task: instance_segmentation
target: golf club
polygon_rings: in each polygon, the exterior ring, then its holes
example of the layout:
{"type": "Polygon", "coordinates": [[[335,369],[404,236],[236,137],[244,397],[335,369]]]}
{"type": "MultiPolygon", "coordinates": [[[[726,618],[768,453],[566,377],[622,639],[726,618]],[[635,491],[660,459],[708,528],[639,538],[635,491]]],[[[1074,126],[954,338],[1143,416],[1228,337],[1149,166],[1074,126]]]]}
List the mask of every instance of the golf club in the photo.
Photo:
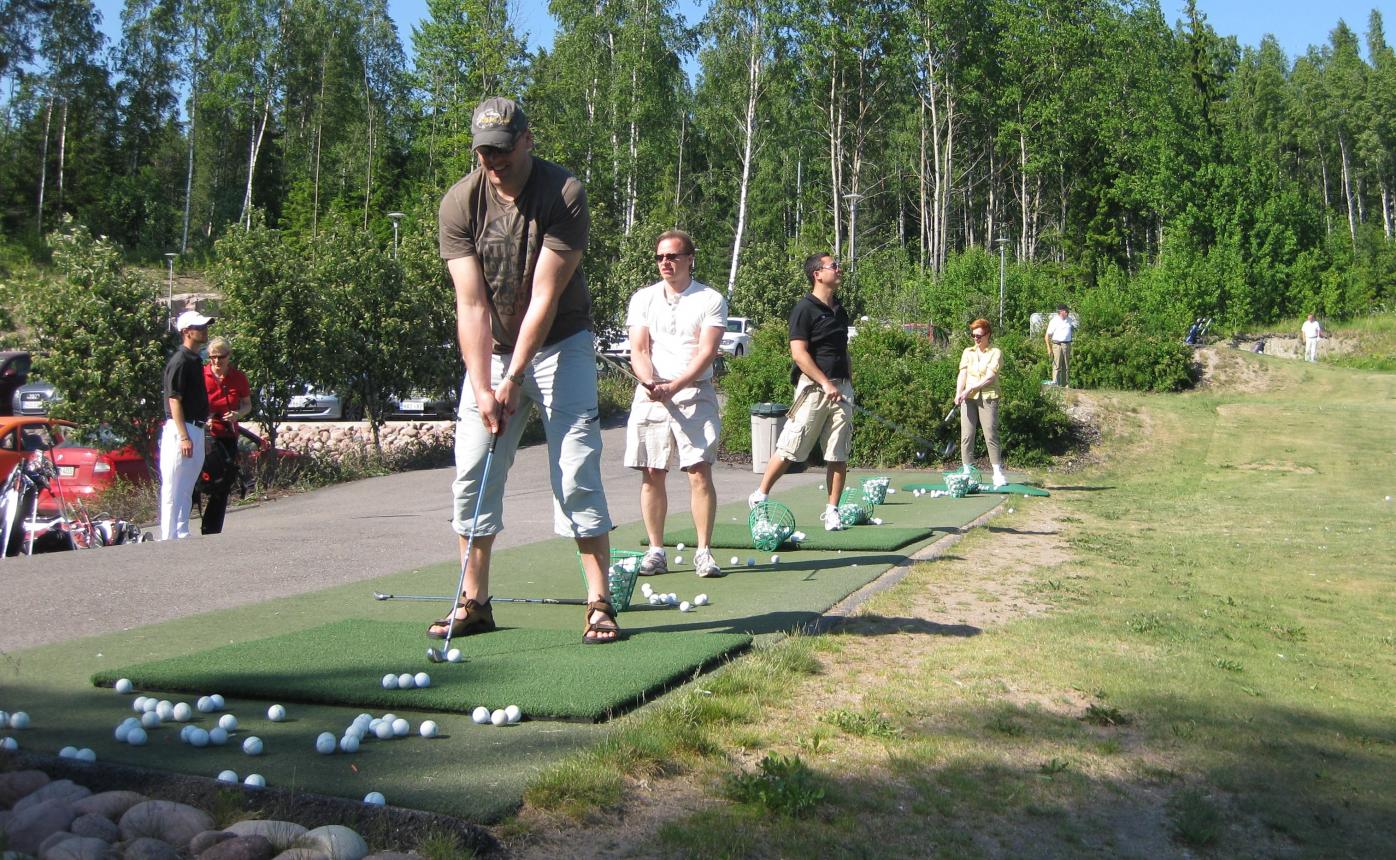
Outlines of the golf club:
{"type": "MultiPolygon", "coordinates": [[[[588,605],[588,601],[578,598],[527,598],[492,596],[490,602],[580,606],[588,605]]],[[[391,600],[404,601],[437,602],[448,599],[449,595],[393,594],[374,591],[373,596],[376,601],[387,601],[391,600]]],[[[632,610],[640,607],[631,606],[626,608],[632,610]]]]}
{"type": "MultiPolygon", "coordinates": [[[[947,441],[942,451],[942,460],[949,458],[953,452],[957,444],[957,440],[953,437],[947,441]]],[[[952,405],[945,418],[942,423],[947,425],[953,418],[959,409],[958,405],[952,405]]]]}
{"type": "Polygon", "coordinates": [[[598,349],[594,352],[598,357],[616,369],[639,385],[649,390],[653,386],[640,380],[627,363],[620,360],[603,352],[598,349]]]}
{"type": "Polygon", "coordinates": [[[486,488],[499,433],[492,434],[485,458],[482,477],[477,488],[477,499],[465,550],[462,557],[459,583],[454,595],[450,597],[451,606],[446,617],[446,634],[443,645],[438,649],[429,646],[426,653],[428,660],[434,663],[440,663],[446,661],[453,635],[456,605],[464,590],[469,561],[478,524],[478,518],[486,488]]]}
{"type": "Polygon", "coordinates": [[[854,409],[858,412],[887,427],[923,447],[927,451],[935,449],[935,444],[918,435],[911,432],[901,425],[877,414],[855,402],[850,401],[854,409]]]}

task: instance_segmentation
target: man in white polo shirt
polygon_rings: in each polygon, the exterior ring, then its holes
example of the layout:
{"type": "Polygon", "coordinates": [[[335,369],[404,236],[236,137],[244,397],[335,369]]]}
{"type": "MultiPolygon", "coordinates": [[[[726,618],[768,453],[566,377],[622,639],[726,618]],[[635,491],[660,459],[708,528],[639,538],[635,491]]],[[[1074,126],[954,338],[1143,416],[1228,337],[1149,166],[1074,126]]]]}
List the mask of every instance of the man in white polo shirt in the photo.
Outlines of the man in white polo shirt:
{"type": "Polygon", "coordinates": [[[650,548],[639,566],[642,576],[664,573],[668,571],[664,539],[667,504],[666,474],[675,464],[688,474],[692,514],[697,536],[693,565],[699,577],[718,577],[724,575],[709,550],[717,500],[710,467],[716,460],[720,421],[718,400],[712,382],[713,367],[727,320],[727,303],[721,293],[692,279],[695,247],[691,238],[681,230],[668,230],[658,238],[655,258],[662,280],[636,292],[630,301],[626,318],[633,371],[642,382],[636,389],[627,428],[625,466],[642,471],[641,508],[650,548]]]}
{"type": "Polygon", "coordinates": [[[1077,326],[1069,317],[1068,308],[1064,303],[1057,306],[1057,313],[1049,322],[1045,330],[1044,337],[1052,359],[1052,383],[1062,387],[1068,387],[1068,376],[1072,342],[1077,326]]]}
{"type": "Polygon", "coordinates": [[[1322,335],[1322,329],[1314,314],[1310,313],[1301,327],[1301,334],[1305,349],[1305,361],[1316,362],[1317,358],[1318,343],[1322,335]]]}

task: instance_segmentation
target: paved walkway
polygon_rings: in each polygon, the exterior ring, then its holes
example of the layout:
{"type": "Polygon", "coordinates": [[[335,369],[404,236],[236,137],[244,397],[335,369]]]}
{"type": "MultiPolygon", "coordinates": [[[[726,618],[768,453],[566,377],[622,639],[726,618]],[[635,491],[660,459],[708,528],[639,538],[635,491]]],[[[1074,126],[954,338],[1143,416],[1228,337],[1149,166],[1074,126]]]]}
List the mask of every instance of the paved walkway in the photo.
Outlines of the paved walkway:
{"type": "MultiPolygon", "coordinates": [[[[318,590],[457,558],[456,539],[450,527],[452,469],[436,469],[361,480],[230,512],[222,535],[84,551],[0,560],[0,653],[318,590]]],[[[544,445],[519,450],[510,478],[505,507],[506,527],[495,543],[498,549],[552,537],[552,506],[544,445]]],[[[640,519],[638,475],[621,465],[625,427],[605,429],[604,479],[613,520],[622,524],[640,519]]],[[[713,470],[720,503],[746,497],[757,482],[750,468],[719,465],[713,470]]],[[[670,521],[688,511],[687,479],[680,472],[670,476],[670,521]]],[[[822,480],[823,468],[783,477],[782,488],[822,480]]],[[[454,577],[441,590],[454,588],[454,577]]]]}

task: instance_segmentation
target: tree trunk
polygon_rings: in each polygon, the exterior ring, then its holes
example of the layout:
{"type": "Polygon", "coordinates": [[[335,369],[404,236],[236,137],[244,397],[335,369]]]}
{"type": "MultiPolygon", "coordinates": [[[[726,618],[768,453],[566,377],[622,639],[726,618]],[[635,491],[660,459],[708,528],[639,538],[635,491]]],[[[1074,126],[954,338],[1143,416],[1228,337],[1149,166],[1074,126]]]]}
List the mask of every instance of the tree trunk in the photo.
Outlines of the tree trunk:
{"type": "Polygon", "coordinates": [[[66,127],[68,115],[69,101],[65,96],[62,100],[62,111],[59,136],[57,184],[58,200],[58,208],[61,213],[64,203],[64,187],[66,147],[66,127]]]}
{"type": "Polygon", "coordinates": [[[253,183],[255,169],[269,119],[271,100],[270,95],[264,101],[264,107],[261,120],[253,123],[250,134],[248,167],[241,215],[240,220],[246,229],[250,230],[253,183]]]}
{"type": "Polygon", "coordinates": [[[1355,250],[1357,242],[1356,236],[1357,218],[1355,208],[1350,161],[1346,139],[1340,131],[1338,138],[1341,160],[1343,190],[1345,199],[1351,242],[1355,250]]]}
{"type": "Polygon", "coordinates": [[[53,102],[53,98],[50,94],[45,108],[44,133],[41,145],[41,167],[36,216],[36,231],[41,237],[43,234],[43,222],[44,200],[46,187],[47,167],[47,151],[53,102]]]}
{"type": "Polygon", "coordinates": [[[727,285],[727,295],[731,297],[738,270],[746,223],[748,198],[755,152],[755,142],[758,106],[762,84],[763,64],[763,38],[759,14],[753,22],[748,57],[748,95],[742,124],[743,142],[740,158],[741,166],[737,219],[727,285]]]}

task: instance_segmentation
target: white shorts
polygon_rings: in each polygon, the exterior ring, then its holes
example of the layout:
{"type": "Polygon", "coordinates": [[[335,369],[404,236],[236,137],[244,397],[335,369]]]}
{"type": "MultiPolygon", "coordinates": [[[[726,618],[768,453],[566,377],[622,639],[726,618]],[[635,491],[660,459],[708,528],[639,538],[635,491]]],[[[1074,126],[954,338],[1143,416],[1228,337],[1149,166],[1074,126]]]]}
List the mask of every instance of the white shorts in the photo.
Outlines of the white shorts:
{"type": "Polygon", "coordinates": [[[650,399],[646,390],[637,386],[628,421],[624,465],[630,468],[671,470],[676,462],[680,469],[686,470],[698,464],[715,462],[721,426],[718,398],[709,379],[682,390],[667,403],[650,399]]]}
{"type": "Polygon", "coordinates": [[[850,382],[844,379],[833,380],[842,396],[842,401],[833,401],[810,379],[802,374],[795,392],[796,409],[790,414],[777,442],[775,453],[791,462],[803,462],[808,458],[816,441],[820,443],[825,462],[844,462],[848,460],[851,443],[853,406],[853,390],[850,382]]]}

